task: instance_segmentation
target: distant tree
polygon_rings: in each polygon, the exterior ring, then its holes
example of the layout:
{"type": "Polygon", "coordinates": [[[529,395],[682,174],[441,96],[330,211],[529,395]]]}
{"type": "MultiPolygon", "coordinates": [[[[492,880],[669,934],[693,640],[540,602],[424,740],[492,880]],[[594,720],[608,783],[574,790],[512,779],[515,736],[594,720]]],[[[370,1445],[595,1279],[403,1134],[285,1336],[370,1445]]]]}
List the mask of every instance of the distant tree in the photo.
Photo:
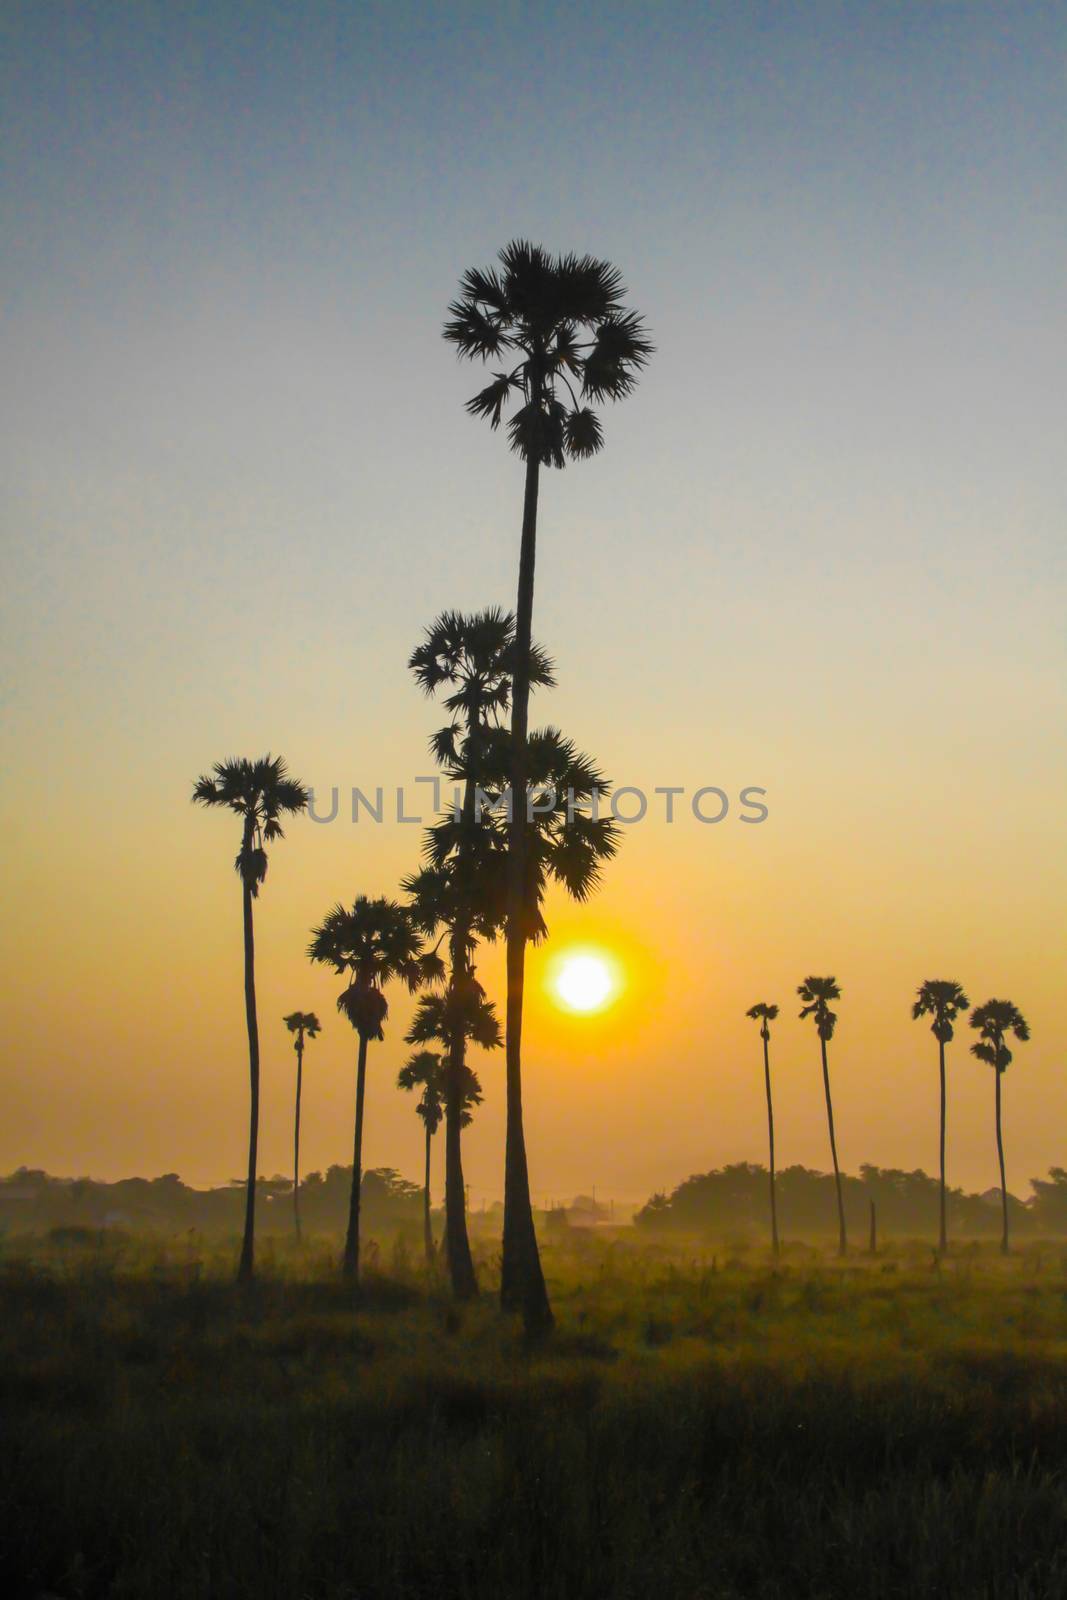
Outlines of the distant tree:
{"type": "MultiPolygon", "coordinates": [[[[446,1085],[447,1069],[444,1057],[432,1051],[423,1050],[413,1054],[398,1073],[398,1087],[409,1091],[421,1086],[423,1092],[415,1110],[424,1124],[425,1138],[424,1215],[424,1238],[427,1262],[432,1266],[434,1259],[434,1247],[431,1220],[431,1143],[444,1115],[444,1096],[446,1085]]],[[[481,1091],[476,1074],[464,1064],[465,1084],[460,1093],[459,1121],[461,1126],[468,1126],[472,1119],[470,1105],[481,1102],[481,1091]]]]}
{"type": "Polygon", "coordinates": [[[980,1040],[971,1046],[972,1055],[993,1067],[995,1076],[995,1120],[1002,1206],[1002,1253],[1007,1254],[1009,1250],[1009,1222],[1002,1131],[1002,1111],[1001,1078],[1014,1057],[1006,1041],[1009,1033],[1022,1043],[1030,1039],[1028,1024],[1018,1008],[1009,1000],[991,999],[975,1009],[970,1016],[970,1026],[980,1032],[980,1040]]]}
{"type": "Polygon", "coordinates": [[[250,1089],[250,1131],[244,1231],[238,1274],[239,1281],[250,1281],[254,1271],[255,1196],[259,1113],[259,1046],[254,967],[253,903],[268,871],[266,845],[284,836],[280,820],[283,814],[296,814],[307,808],[308,792],[302,784],[290,777],[284,760],[268,755],[258,760],[230,759],[214,764],[212,776],[201,775],[194,783],[192,801],[200,805],[226,808],[241,818],[241,844],[234,864],[242,882],[245,1009],[249,1051],[250,1089]]]}
{"type": "Polygon", "coordinates": [[[824,1090],[834,1174],[839,1226],[839,1255],[844,1256],[847,1250],[847,1238],[840,1169],[837,1155],[827,1054],[827,1045],[834,1032],[837,1016],[829,1007],[829,1002],[840,998],[841,991],[833,977],[808,977],[798,988],[798,995],[805,1003],[799,1018],[814,1017],[820,1042],[824,1090]]]}
{"type": "Polygon", "coordinates": [[[1044,1231],[1055,1232],[1067,1232],[1067,1170],[1059,1166],[1048,1168],[1048,1177],[1045,1181],[1036,1178],[1030,1179],[1034,1194],[1034,1214],[1039,1227],[1044,1231]]]}
{"type": "Polygon", "coordinates": [[[443,1118],[444,1069],[441,1056],[429,1051],[422,1051],[412,1055],[398,1073],[398,1088],[408,1091],[421,1087],[422,1093],[416,1107],[416,1113],[423,1122],[425,1142],[424,1181],[423,1198],[424,1243],[427,1265],[432,1267],[435,1257],[431,1218],[431,1150],[432,1140],[443,1118]]]}
{"type": "Polygon", "coordinates": [[[445,970],[437,954],[425,950],[407,908],[387,899],[358,896],[350,910],[337,904],[314,932],[307,952],[310,960],[331,966],[339,974],[347,974],[350,982],[336,1003],[358,1034],[358,1045],[354,1150],[348,1221],[342,1268],[345,1278],[358,1282],[362,1169],[362,1144],[367,1053],[370,1040],[382,1040],[388,1005],[383,990],[389,982],[401,980],[412,993],[424,984],[441,981],[445,970]]]}
{"type": "Polygon", "coordinates": [[[947,1251],[946,1177],[945,1172],[946,1125],[946,1091],[945,1046],[954,1036],[954,1024],[960,1012],[968,1009],[970,1002],[959,984],[948,980],[925,980],[917,991],[917,997],[912,1008],[913,1020],[929,1014],[933,1019],[931,1029],[939,1045],[940,1099],[939,1147],[940,1153],[939,1250],[942,1255],[947,1251]]]}
{"type": "Polygon", "coordinates": [[[302,1082],[302,1063],[305,1040],[316,1038],[322,1027],[315,1013],[304,1013],[297,1011],[283,1018],[288,1029],[294,1036],[294,1046],[297,1062],[294,1138],[294,1166],[293,1195],[294,1227],[297,1238],[301,1238],[301,1229],[299,1205],[299,1152],[302,1082]]]}
{"type": "Polygon", "coordinates": [[[463,358],[483,361],[501,359],[507,368],[467,404],[467,411],[498,428],[513,395],[522,403],[507,424],[511,446],[526,464],[516,620],[516,650],[512,700],[510,786],[514,797],[509,834],[507,901],[507,1118],[501,1299],[505,1308],[521,1309],[529,1332],[546,1331],[552,1318],[535,1236],[522,1118],[521,1089],[521,1038],[527,922],[527,786],[530,778],[527,748],[530,656],[540,469],[595,455],[604,442],[599,418],[589,404],[626,397],[653,350],[641,318],[623,306],[625,291],[618,271],[604,260],[573,255],[555,257],[527,241],[517,239],[500,252],[500,271],[471,269],[464,274],[443,333],[463,358]]]}
{"type": "Polygon", "coordinates": [[[746,1014],[751,1019],[760,1021],[760,1032],[763,1048],[769,1143],[769,1181],[772,1239],[772,1250],[776,1259],[780,1254],[780,1247],[777,1216],[775,1169],[774,1126],[769,1056],[770,1022],[778,1018],[778,1006],[760,1002],[750,1008],[746,1014]]]}

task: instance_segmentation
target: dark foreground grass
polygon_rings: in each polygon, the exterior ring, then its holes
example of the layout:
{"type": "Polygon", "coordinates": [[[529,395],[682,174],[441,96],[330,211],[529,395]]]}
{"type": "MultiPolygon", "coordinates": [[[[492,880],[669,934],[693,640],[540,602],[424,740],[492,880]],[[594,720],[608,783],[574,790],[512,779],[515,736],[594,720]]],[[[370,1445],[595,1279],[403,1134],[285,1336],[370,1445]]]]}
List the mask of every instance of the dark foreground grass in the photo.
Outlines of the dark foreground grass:
{"type": "Polygon", "coordinates": [[[798,1249],[778,1272],[757,1258],[705,1260],[591,1241],[549,1253],[560,1327],[549,1346],[532,1351],[487,1302],[458,1315],[399,1258],[394,1275],[371,1282],[358,1309],[315,1254],[275,1260],[272,1277],[239,1293],[211,1262],[161,1247],[70,1242],[5,1248],[0,1383],[5,1436],[0,1461],[0,1587],[6,1595],[368,1600],[423,1597],[710,1600],[714,1597],[1049,1597],[1067,1595],[1067,1276],[1060,1253],[1035,1248],[1003,1265],[973,1253],[933,1271],[929,1250],[840,1268],[798,1249]]]}

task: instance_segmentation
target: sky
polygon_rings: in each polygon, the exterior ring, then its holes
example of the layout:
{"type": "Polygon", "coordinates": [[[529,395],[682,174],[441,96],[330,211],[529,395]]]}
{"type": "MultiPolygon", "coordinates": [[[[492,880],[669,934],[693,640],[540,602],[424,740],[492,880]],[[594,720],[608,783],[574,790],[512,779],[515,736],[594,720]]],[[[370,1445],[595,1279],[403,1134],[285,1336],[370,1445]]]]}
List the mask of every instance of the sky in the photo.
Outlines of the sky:
{"type": "MultiPolygon", "coordinates": [[[[956,978],[975,1001],[1007,994],[1031,1022],[1004,1086],[1009,1188],[1067,1161],[1064,1015],[1064,488],[1067,7],[1041,3],[579,4],[11,4],[0,12],[2,275],[0,471],[5,1013],[0,1168],[220,1182],[243,1172],[248,1094],[234,825],[189,805],[192,780],[220,757],[278,752],[321,797],[341,791],[336,822],[296,821],[275,848],[255,917],[263,1065],[262,1171],[289,1169],[294,1065],[283,1013],[315,1008],[325,1025],[306,1057],[302,1166],[350,1161],[356,1037],[334,1006],[339,980],[304,959],[309,930],[336,901],[392,893],[419,859],[418,825],[347,820],[350,788],[406,790],[409,814],[425,812],[428,735],[445,719],[411,682],[406,658],[439,610],[514,604],[523,467],[462,405],[483,381],[439,336],[460,275],[518,236],[611,259],[658,346],[634,396],[604,413],[605,451],[542,481],[534,633],[557,661],[559,688],[535,696],[534,721],[556,723],[650,805],[587,906],[551,898],[549,946],[530,955],[524,1098],[534,1200],[590,1190],[633,1202],[725,1161],[766,1158],[762,1066],[751,1003],[781,1006],[773,1044],[779,1164],[829,1165],[817,1040],[794,995],[807,973],[834,973],[843,989],[830,1063],[841,1161],[937,1170],[937,1045],[909,1007],[924,977],[956,978]],[[596,1018],[566,1015],[547,988],[551,962],[576,945],[602,947],[625,973],[618,1000],[596,1018]],[[689,799],[709,785],[732,800],[721,824],[699,823],[689,799]],[[739,820],[743,787],[766,790],[764,823],[739,820]],[[684,788],[673,823],[653,789],[684,788]]],[[[398,994],[369,1068],[365,1161],[419,1177],[421,1135],[411,1099],[394,1088],[413,1002],[398,994]]],[[[949,1057],[949,1178],[971,1189],[996,1183],[992,1076],[959,1037],[949,1057]]],[[[486,1098],[464,1145],[474,1206],[503,1191],[503,1052],[479,1060],[486,1098]]],[[[481,967],[491,995],[503,998],[500,951],[481,967]]]]}

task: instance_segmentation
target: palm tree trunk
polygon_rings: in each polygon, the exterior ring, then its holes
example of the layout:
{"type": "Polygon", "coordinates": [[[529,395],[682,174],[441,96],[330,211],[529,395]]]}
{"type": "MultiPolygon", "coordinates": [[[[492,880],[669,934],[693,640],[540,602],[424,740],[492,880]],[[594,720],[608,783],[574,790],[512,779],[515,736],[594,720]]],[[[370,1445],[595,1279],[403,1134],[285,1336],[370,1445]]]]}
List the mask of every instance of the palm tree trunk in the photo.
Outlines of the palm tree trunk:
{"type": "Polygon", "coordinates": [[[776,1203],[775,1158],[773,1108],[769,1062],[769,1039],[764,1035],[763,1044],[769,1139],[769,1175],[772,1236],[772,1251],[775,1258],[780,1256],[776,1203]]]}
{"type": "Polygon", "coordinates": [[[425,1129],[424,1211],[424,1243],[427,1266],[432,1267],[434,1263],[434,1245],[431,1221],[431,1205],[430,1184],[431,1162],[431,1133],[428,1123],[425,1129]]]}
{"type": "Polygon", "coordinates": [[[254,969],[254,938],[252,896],[250,884],[243,882],[244,971],[245,1006],[249,1051],[250,1087],[250,1117],[248,1167],[244,1230],[238,1273],[238,1282],[251,1282],[254,1270],[254,1239],[258,1138],[259,1094],[259,1044],[254,969]]]}
{"type": "MultiPolygon", "coordinates": [[[[449,1039],[446,1062],[445,1101],[445,1250],[452,1293],[457,1300],[471,1300],[477,1296],[477,1282],[469,1242],[461,1148],[462,1104],[461,1088],[464,1074],[466,1041],[461,1032],[449,1039]]],[[[467,959],[467,927],[457,925],[450,942],[450,981],[454,986],[464,973],[467,959]]],[[[473,819],[474,783],[469,778],[465,787],[464,814],[469,810],[473,819]]]]}
{"type": "Polygon", "coordinates": [[[1002,1072],[995,1066],[994,1071],[996,1083],[995,1088],[995,1102],[996,1136],[1000,1176],[1002,1207],[1002,1236],[1001,1249],[1003,1254],[1009,1254],[1009,1225],[1002,1129],[1002,1115],[1001,1088],[1002,1072]]]}
{"type": "Polygon", "coordinates": [[[527,460],[516,616],[516,649],[512,691],[511,812],[509,835],[506,942],[507,946],[506,1071],[507,1100],[501,1302],[505,1310],[521,1310],[528,1333],[541,1334],[553,1325],[534,1227],[522,1116],[521,1046],[526,934],[525,918],[526,808],[529,677],[540,461],[533,454],[527,460]]]}
{"type": "Polygon", "coordinates": [[[477,1282],[470,1248],[466,1215],[466,1202],[461,1150],[461,1126],[462,1112],[458,1090],[458,1075],[450,1071],[446,1086],[445,1145],[446,1167],[445,1224],[445,1247],[452,1291],[455,1299],[463,1301],[477,1297],[477,1282]]]}
{"type": "Polygon", "coordinates": [[[360,1207],[362,1172],[361,1160],[368,1039],[360,1034],[358,1053],[353,1167],[348,1223],[342,1269],[344,1278],[358,1282],[360,1241],[360,1207]]]}
{"type": "Polygon", "coordinates": [[[847,1249],[847,1240],[840,1171],[837,1156],[827,1054],[826,1041],[820,1037],[823,1077],[829,1134],[834,1171],[839,1227],[839,1256],[845,1256],[847,1249]]]}
{"type": "Polygon", "coordinates": [[[947,1251],[946,1188],[945,1156],[946,1140],[946,1081],[944,1040],[939,1040],[940,1094],[940,1204],[939,1227],[939,1251],[943,1256],[947,1251]]]}
{"type": "Polygon", "coordinates": [[[301,1239],[301,1227],[299,1207],[299,1146],[302,1079],[302,1047],[297,1044],[297,1060],[298,1064],[296,1090],[294,1141],[294,1185],[293,1190],[294,1226],[297,1239],[301,1239]]]}

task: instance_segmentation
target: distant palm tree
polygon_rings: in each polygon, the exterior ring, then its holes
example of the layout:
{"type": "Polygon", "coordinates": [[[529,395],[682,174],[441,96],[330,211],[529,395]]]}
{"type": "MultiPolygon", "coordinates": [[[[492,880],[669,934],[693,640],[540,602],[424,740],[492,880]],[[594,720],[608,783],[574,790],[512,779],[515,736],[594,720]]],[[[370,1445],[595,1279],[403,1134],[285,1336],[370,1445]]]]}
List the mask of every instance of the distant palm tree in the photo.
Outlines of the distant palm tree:
{"type": "Polygon", "coordinates": [[[947,1225],[945,1159],[946,1135],[946,1089],[945,1046],[954,1036],[953,1025],[959,1013],[968,1009],[970,1002],[959,984],[948,980],[925,980],[919,989],[912,1010],[913,1021],[927,1014],[933,1018],[931,1029],[939,1045],[940,1095],[940,1181],[939,1251],[943,1255],[947,1250],[947,1225]]]}
{"type": "Polygon", "coordinates": [[[444,1067],[441,1056],[433,1052],[424,1050],[411,1056],[399,1072],[397,1082],[399,1088],[408,1091],[421,1087],[422,1093],[416,1107],[416,1113],[423,1122],[425,1141],[424,1184],[424,1245],[427,1264],[432,1267],[434,1260],[434,1245],[431,1220],[431,1143],[443,1118],[444,1067]]]}
{"type": "Polygon", "coordinates": [[[194,784],[192,802],[210,807],[225,807],[241,818],[241,843],[234,865],[242,881],[245,1009],[249,1051],[250,1089],[250,1131],[244,1231],[238,1273],[239,1281],[248,1282],[254,1273],[254,1230],[259,1108],[259,1045],[254,966],[253,902],[265,878],[268,864],[266,845],[282,837],[281,815],[302,813],[308,802],[308,790],[289,775],[284,759],[268,755],[257,760],[229,759],[214,764],[211,776],[201,775],[194,784]]]}
{"type": "Polygon", "coordinates": [[[837,1155],[826,1045],[833,1035],[837,1018],[836,1013],[829,1009],[829,1001],[839,999],[841,992],[834,977],[807,977],[796,991],[805,1004],[800,1014],[801,1019],[813,1015],[820,1041],[825,1100],[835,1181],[839,1228],[839,1255],[844,1256],[847,1250],[847,1239],[841,1180],[837,1155]]]}
{"type": "MultiPolygon", "coordinates": [[[[429,1050],[422,1050],[412,1055],[398,1073],[398,1087],[407,1091],[422,1086],[423,1092],[415,1110],[424,1123],[425,1139],[424,1216],[424,1240],[427,1263],[433,1265],[434,1249],[431,1221],[431,1142],[444,1115],[444,1096],[446,1084],[447,1063],[441,1055],[429,1050]]],[[[481,1101],[481,1089],[477,1077],[469,1067],[464,1066],[464,1082],[460,1095],[459,1125],[466,1128],[472,1121],[470,1106],[481,1101]]]]}
{"type": "Polygon", "coordinates": [[[381,1040],[388,1007],[383,990],[387,983],[400,979],[411,992],[443,977],[443,964],[435,953],[425,951],[407,908],[387,899],[359,896],[349,910],[337,904],[313,932],[308,959],[331,966],[339,974],[349,974],[349,984],[337,1000],[338,1009],[347,1017],[359,1037],[357,1072],[353,1167],[348,1223],[342,1269],[345,1277],[358,1282],[362,1147],[367,1051],[371,1039],[381,1040]]]}
{"type": "Polygon", "coordinates": [[[970,1016],[970,1026],[980,1031],[980,1041],[971,1046],[972,1055],[993,1067],[995,1074],[995,1119],[1002,1205],[1002,1253],[1007,1254],[1009,1250],[1009,1223],[1002,1130],[1001,1078],[1014,1056],[1005,1039],[1010,1034],[1023,1043],[1031,1038],[1028,1025],[1018,1008],[1009,1000],[991,999],[975,1009],[970,1016]]]}
{"type": "Polygon", "coordinates": [[[769,1172],[772,1237],[772,1250],[775,1257],[779,1257],[780,1249],[777,1220],[776,1199],[774,1127],[769,1056],[770,1022],[778,1017],[778,1006],[760,1002],[750,1008],[746,1014],[749,1018],[761,1021],[760,1034],[763,1045],[763,1051],[769,1139],[769,1172]]]}
{"type": "Polygon", "coordinates": [[[298,1239],[302,1236],[299,1209],[299,1148],[302,1081],[302,1063],[305,1040],[317,1037],[321,1027],[316,1014],[297,1011],[283,1018],[288,1030],[295,1035],[294,1046],[297,1058],[297,1069],[294,1138],[294,1181],[293,1188],[294,1228],[298,1239]]]}
{"type": "MultiPolygon", "coordinates": [[[[515,643],[513,617],[495,608],[471,615],[448,611],[437,617],[408,661],[419,686],[428,696],[447,689],[444,703],[453,720],[431,738],[435,759],[454,783],[462,785],[462,803],[446,856],[403,882],[421,926],[428,935],[443,925],[449,937],[449,988],[458,994],[474,976],[474,957],[477,938],[495,939],[503,923],[505,863],[498,834],[483,824],[476,805],[487,741],[499,740],[502,720],[509,708],[515,643]]],[[[444,1043],[446,1140],[445,1216],[445,1251],[453,1293],[460,1299],[472,1298],[478,1291],[468,1236],[460,1135],[467,1038],[461,1027],[444,1043]]],[[[530,683],[552,685],[551,664],[537,646],[530,647],[530,683]]],[[[434,855],[432,831],[427,842],[427,854],[434,855]]],[[[452,1012],[461,1023],[463,1008],[452,1012]]]]}
{"type": "Polygon", "coordinates": [[[521,1309],[530,1332],[548,1330],[552,1321],[534,1230],[521,1108],[521,1045],[526,933],[527,747],[530,657],[540,468],[595,455],[604,442],[599,418],[586,401],[619,400],[630,392],[653,350],[641,318],[623,307],[625,291],[618,271],[604,260],[573,255],[554,257],[528,241],[516,240],[499,253],[501,271],[471,269],[462,276],[459,298],[450,305],[444,335],[467,360],[516,362],[467,403],[467,410],[496,429],[513,394],[522,402],[507,424],[511,446],[526,464],[516,619],[516,650],[512,697],[510,787],[514,797],[509,834],[507,914],[507,1118],[501,1298],[505,1308],[521,1309]]]}

